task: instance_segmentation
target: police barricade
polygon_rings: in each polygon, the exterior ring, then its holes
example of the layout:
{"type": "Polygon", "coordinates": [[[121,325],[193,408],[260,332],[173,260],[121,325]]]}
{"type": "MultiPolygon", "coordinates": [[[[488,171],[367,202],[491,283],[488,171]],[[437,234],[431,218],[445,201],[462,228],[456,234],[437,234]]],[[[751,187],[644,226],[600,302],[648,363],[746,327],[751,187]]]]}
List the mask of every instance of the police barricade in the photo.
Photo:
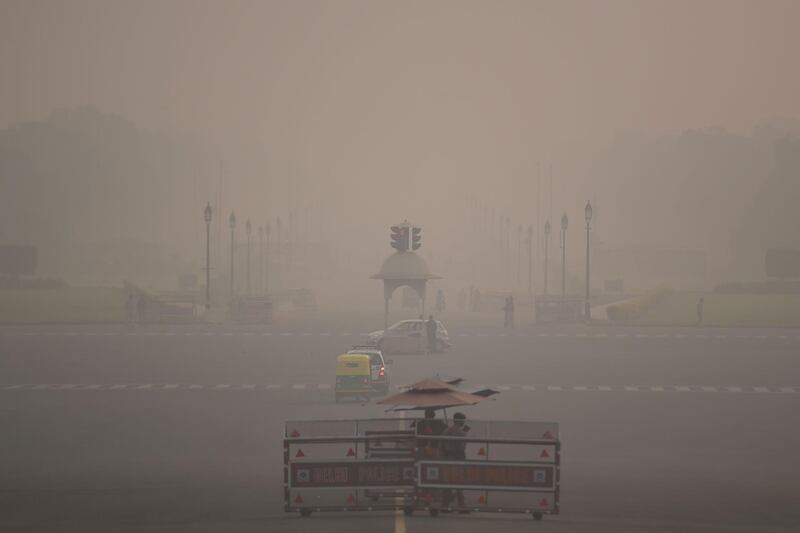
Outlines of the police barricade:
{"type": "Polygon", "coordinates": [[[414,429],[418,419],[386,419],[302,421],[287,422],[284,431],[284,465],[285,511],[298,511],[306,517],[313,511],[346,511],[403,509],[408,515],[415,510],[428,510],[433,517],[441,511],[527,513],[540,520],[544,514],[559,514],[560,474],[560,445],[558,424],[534,422],[468,421],[464,437],[424,435],[425,444],[443,452],[420,454],[414,429]],[[457,443],[463,453],[463,459],[454,460],[447,451],[451,446],[445,443],[457,443]]]}
{"type": "Polygon", "coordinates": [[[305,516],[314,511],[390,510],[409,506],[413,500],[415,488],[415,463],[414,454],[416,441],[413,419],[378,419],[301,421],[286,422],[284,432],[284,465],[285,511],[298,511],[305,516]]]}

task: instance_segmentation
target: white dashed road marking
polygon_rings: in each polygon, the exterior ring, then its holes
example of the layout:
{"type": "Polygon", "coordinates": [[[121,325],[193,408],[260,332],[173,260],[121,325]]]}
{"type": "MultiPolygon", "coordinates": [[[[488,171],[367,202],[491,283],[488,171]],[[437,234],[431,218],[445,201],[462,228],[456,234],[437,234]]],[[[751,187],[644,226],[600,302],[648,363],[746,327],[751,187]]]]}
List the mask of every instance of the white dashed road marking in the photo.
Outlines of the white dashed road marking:
{"type": "MultiPolygon", "coordinates": [[[[135,383],[131,384],[0,384],[0,391],[50,391],[54,390],[69,391],[153,391],[176,390],[199,390],[210,389],[218,391],[237,390],[278,390],[284,388],[295,390],[328,390],[334,388],[330,383],[309,384],[305,383],[287,384],[234,384],[230,383],[208,384],[150,383],[135,383]]],[[[528,392],[536,391],[551,392],[620,392],[665,393],[676,392],[754,394],[800,394],[800,386],[793,387],[785,386],[704,386],[632,385],[617,386],[603,385],[500,385],[479,385],[507,392],[523,391],[528,392]]],[[[403,388],[400,384],[394,388],[403,388]]]]}

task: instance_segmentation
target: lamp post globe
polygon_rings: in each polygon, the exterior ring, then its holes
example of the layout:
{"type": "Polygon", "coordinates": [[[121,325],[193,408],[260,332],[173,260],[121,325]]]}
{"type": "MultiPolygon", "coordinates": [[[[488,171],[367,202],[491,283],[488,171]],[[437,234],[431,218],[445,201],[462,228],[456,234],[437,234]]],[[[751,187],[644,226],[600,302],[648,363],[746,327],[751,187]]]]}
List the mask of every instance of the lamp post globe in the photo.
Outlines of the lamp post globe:
{"type": "Polygon", "coordinates": [[[549,221],[548,219],[545,223],[544,228],[545,235],[549,235],[551,230],[551,226],[549,221]]]}
{"type": "Polygon", "coordinates": [[[562,216],[561,221],[561,228],[564,232],[568,229],[568,225],[569,221],[565,212],[562,216]]]}
{"type": "Polygon", "coordinates": [[[231,212],[230,216],[229,217],[229,226],[231,230],[235,229],[236,225],[236,217],[234,212],[231,212]]]}
{"type": "Polygon", "coordinates": [[[588,200],[584,210],[585,214],[585,219],[587,223],[587,224],[591,221],[593,212],[592,206],[588,200]]]}
{"type": "Polygon", "coordinates": [[[206,224],[210,224],[212,220],[212,209],[209,202],[205,208],[204,211],[204,219],[206,223],[206,224]]]}

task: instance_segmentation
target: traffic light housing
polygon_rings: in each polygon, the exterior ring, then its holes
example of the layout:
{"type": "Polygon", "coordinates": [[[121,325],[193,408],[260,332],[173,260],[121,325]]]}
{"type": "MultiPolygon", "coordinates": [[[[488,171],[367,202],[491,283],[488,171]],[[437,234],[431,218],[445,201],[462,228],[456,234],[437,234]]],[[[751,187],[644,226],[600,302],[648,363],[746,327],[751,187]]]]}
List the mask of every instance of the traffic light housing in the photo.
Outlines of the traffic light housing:
{"type": "Polygon", "coordinates": [[[408,232],[408,228],[404,226],[391,226],[391,240],[390,245],[396,250],[402,252],[408,250],[409,245],[408,232]]]}
{"type": "Polygon", "coordinates": [[[412,227],[411,250],[418,250],[421,246],[421,227],[412,227]]]}

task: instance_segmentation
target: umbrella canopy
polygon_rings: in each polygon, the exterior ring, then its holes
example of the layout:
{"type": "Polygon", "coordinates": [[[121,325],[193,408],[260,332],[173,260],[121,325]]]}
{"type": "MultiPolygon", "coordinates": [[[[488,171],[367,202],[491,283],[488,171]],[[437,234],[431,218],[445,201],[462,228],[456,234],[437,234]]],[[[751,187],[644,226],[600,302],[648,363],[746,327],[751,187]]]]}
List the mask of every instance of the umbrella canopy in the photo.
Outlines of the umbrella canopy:
{"type": "Polygon", "coordinates": [[[406,410],[439,409],[459,406],[474,405],[485,399],[485,395],[472,394],[456,389],[452,386],[440,380],[431,378],[420,381],[410,386],[406,391],[390,396],[379,401],[377,403],[395,406],[393,410],[406,410]]]}

